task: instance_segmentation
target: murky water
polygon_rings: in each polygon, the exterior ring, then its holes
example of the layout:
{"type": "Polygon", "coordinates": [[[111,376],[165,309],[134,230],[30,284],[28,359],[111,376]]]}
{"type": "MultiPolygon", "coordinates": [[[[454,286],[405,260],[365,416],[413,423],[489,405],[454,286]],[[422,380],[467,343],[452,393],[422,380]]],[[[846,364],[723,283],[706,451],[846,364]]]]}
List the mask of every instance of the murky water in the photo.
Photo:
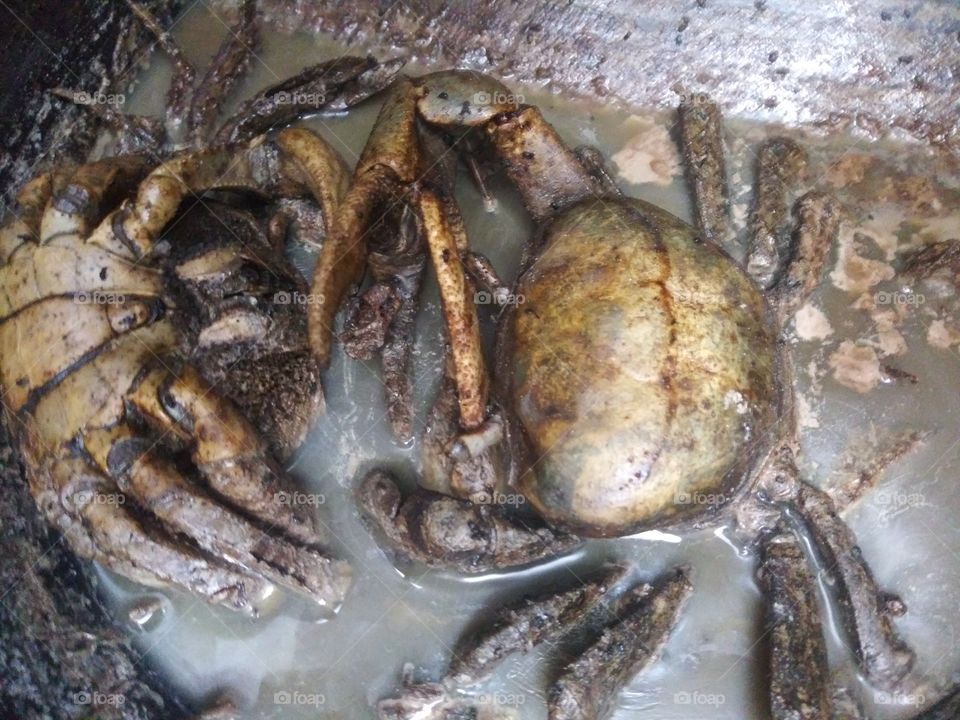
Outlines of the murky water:
{"type": "MultiPolygon", "coordinates": [[[[291,469],[305,491],[323,494],[325,501],[318,511],[336,539],[335,550],[352,562],[357,580],[342,611],[332,620],[321,618],[305,602],[283,596],[269,615],[255,622],[211,607],[179,592],[145,593],[162,599],[164,612],[137,633],[151,660],[198,705],[222,693],[232,697],[246,718],[371,718],[371,703],[396,691],[402,664],[412,662],[421,677],[435,679],[443,670],[459,632],[507,600],[528,592],[571,584],[607,559],[630,562],[638,578],[650,578],[681,562],[693,568],[696,592],[660,663],[632,682],[619,701],[618,720],[701,718],[766,719],[761,597],[753,581],[754,559],[743,555],[721,529],[667,542],[640,539],[594,542],[575,554],[523,572],[469,578],[395,562],[375,543],[355,512],[351,489],[367,467],[385,464],[412,482],[418,468],[418,447],[397,447],[388,433],[377,364],[354,362],[337,352],[326,378],[327,408],[291,469]]],[[[931,432],[924,445],[888,469],[877,488],[846,514],[882,586],[901,593],[910,611],[897,625],[918,653],[919,689],[895,702],[861,687],[872,718],[907,718],[960,668],[960,619],[956,613],[960,575],[960,537],[952,516],[960,507],[955,488],[960,466],[956,388],[960,386],[960,334],[950,342],[956,303],[884,278],[899,249],[927,233],[926,239],[960,238],[957,189],[943,189],[957,178],[933,177],[931,203],[891,193],[865,204],[863,182],[840,177],[837,159],[890,158],[885,173],[929,177],[937,173],[920,149],[868,146],[853,138],[804,138],[814,157],[812,178],[836,191],[851,209],[839,251],[796,332],[794,347],[803,409],[805,470],[813,481],[828,482],[851,454],[862,462],[899,431],[931,432]],[[914,374],[917,384],[884,382],[884,364],[914,374]],[[874,299],[873,307],[852,307],[863,296],[874,299]]],[[[615,161],[623,189],[689,219],[689,204],[668,132],[672,118],[636,110],[634,114],[564,100],[534,89],[516,88],[540,106],[570,144],[592,143],[615,161]]],[[[500,206],[487,215],[473,186],[464,180],[458,190],[472,245],[489,256],[504,276],[510,278],[529,227],[514,191],[500,181],[492,184],[500,206]]],[[[343,53],[343,49],[324,37],[267,35],[242,97],[314,63],[343,53]]],[[[509,661],[482,692],[494,693],[508,715],[534,720],[545,716],[542,700],[549,663],[538,653],[509,661]]],[[[418,325],[415,367],[420,428],[439,376],[441,340],[436,289],[429,285],[418,325]]],[[[354,163],[375,118],[378,103],[373,100],[348,115],[306,121],[354,163]]],[[[746,215],[752,147],[772,129],[729,122],[728,129],[737,218],[746,215]]],[[[199,8],[177,25],[177,37],[199,63],[212,53],[226,26],[199,8]]],[[[158,57],[128,101],[128,109],[159,114],[170,67],[158,57]]],[[[121,618],[145,595],[144,591],[104,571],[104,587],[121,618]]],[[[830,630],[831,653],[841,679],[854,677],[840,637],[830,630]]]]}

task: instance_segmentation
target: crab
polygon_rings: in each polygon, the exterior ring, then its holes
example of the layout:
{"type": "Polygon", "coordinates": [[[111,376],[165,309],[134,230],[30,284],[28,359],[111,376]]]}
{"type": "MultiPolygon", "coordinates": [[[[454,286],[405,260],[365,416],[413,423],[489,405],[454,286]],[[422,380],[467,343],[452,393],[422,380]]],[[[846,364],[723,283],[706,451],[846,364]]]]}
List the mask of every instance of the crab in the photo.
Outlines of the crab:
{"type": "MultiPolygon", "coordinates": [[[[621,195],[594,150],[570,150],[536,107],[524,104],[495,78],[457,70],[399,79],[389,93],[315,268],[313,290],[334,301],[309,309],[311,344],[321,365],[329,361],[336,310],[366,272],[375,280],[347,320],[347,339],[364,338],[367,352],[390,346],[391,322],[415,302],[385,270],[394,248],[421,245],[437,277],[448,349],[445,376],[425,430],[421,478],[406,496],[389,473],[374,469],[359,482],[358,499],[370,523],[395,552],[425,564],[473,573],[522,566],[556,556],[592,537],[621,537],[648,530],[680,531],[734,522],[751,539],[761,558],[758,578],[768,600],[771,644],[771,707],[776,718],[830,718],[829,678],[814,581],[800,538],[808,538],[820,557],[862,674],[875,688],[896,688],[911,669],[914,653],[895,630],[892,619],[906,609],[897,597],[880,590],[831,497],[799,476],[792,371],[785,335],[789,321],[817,285],[838,228],[841,210],[830,196],[814,191],[796,200],[792,233],[788,197],[804,182],[804,149],[788,138],[769,139],[759,148],[750,244],[745,265],[734,260],[726,197],[719,109],[703,95],[687,99],[679,108],[681,140],[695,206],[696,228],[645,201],[621,195]],[[451,188],[457,147],[493,156],[516,187],[538,228],[526,245],[515,284],[500,281],[487,260],[471,252],[451,188]],[[524,303],[506,304],[498,320],[493,378],[488,378],[473,299],[477,286],[497,298],[523,297],[524,303]],[[519,491],[533,514],[497,501],[519,491]]],[[[683,571],[650,591],[627,590],[614,620],[584,654],[561,673],[548,696],[550,718],[594,720],[606,714],[617,691],[655,657],[686,597],[690,580],[683,571]]],[[[459,716],[446,699],[450,686],[478,681],[503,656],[568,631],[609,588],[588,585],[509,608],[490,632],[457,647],[450,671],[438,685],[411,684],[400,699],[381,703],[382,717],[459,716]]]]}
{"type": "MultiPolygon", "coordinates": [[[[301,442],[322,404],[320,372],[306,343],[305,282],[282,252],[289,226],[307,243],[329,222],[345,190],[348,172],[342,158],[318,135],[300,127],[267,132],[304,114],[349,106],[387,83],[397,67],[351,56],[321,64],[258,94],[211,136],[220,104],[245,71],[256,36],[253,2],[244,2],[238,21],[202,79],[155,19],[136,3],[130,5],[172,56],[176,70],[168,96],[170,124],[190,139],[175,152],[161,120],[125,115],[105,106],[92,106],[115,130],[120,154],[77,166],[57,166],[37,176],[18,191],[13,217],[0,229],[0,369],[4,414],[22,452],[29,488],[45,516],[61,531],[76,552],[142,584],[183,587],[210,602],[255,615],[278,585],[331,608],[339,606],[350,584],[350,565],[325,553],[327,541],[311,506],[293,501],[295,488],[281,464],[301,442]]],[[[79,101],[80,94],[58,88],[57,95],[79,101]]]]}

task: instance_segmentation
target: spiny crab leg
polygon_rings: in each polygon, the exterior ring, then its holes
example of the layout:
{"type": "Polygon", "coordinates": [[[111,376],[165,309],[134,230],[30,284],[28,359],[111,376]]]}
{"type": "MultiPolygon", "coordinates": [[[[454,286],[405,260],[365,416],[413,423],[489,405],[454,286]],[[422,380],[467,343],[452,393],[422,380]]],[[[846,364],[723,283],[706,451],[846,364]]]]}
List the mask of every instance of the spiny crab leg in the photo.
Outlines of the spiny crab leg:
{"type": "Polygon", "coordinates": [[[793,211],[796,221],[796,226],[791,238],[789,249],[791,260],[785,271],[777,278],[773,289],[775,306],[781,327],[791,318],[810,296],[818,283],[827,259],[827,255],[838,234],[841,217],[841,208],[829,194],[813,191],[804,195],[795,203],[793,211]]]}
{"type": "Polygon", "coordinates": [[[828,569],[829,575],[835,579],[834,587],[844,627],[853,644],[853,650],[864,673],[872,684],[883,689],[894,689],[913,667],[914,653],[898,635],[891,620],[904,613],[905,607],[900,599],[879,589],[869,567],[864,560],[853,533],[838,516],[831,500],[825,493],[803,482],[795,501],[795,505],[828,569]]]}
{"type": "Polygon", "coordinates": [[[608,627],[597,641],[575,660],[563,668],[548,692],[548,720],[598,720],[608,716],[612,704],[626,683],[657,659],[694,588],[684,570],[679,570],[671,576],[658,582],[651,588],[641,587],[636,604],[625,612],[624,616],[608,627]]]}
{"type": "Polygon", "coordinates": [[[93,113],[109,128],[115,133],[118,139],[117,150],[118,155],[145,153],[155,156],[159,155],[167,139],[166,130],[162,121],[154,117],[119,112],[107,104],[91,102],[83,92],[54,87],[49,93],[80,106],[93,113]]]}
{"type": "Polygon", "coordinates": [[[455,646],[446,681],[458,685],[473,685],[488,679],[505,658],[516,653],[526,653],[541,644],[566,634],[579,624],[596,605],[598,600],[623,576],[623,570],[618,568],[601,579],[583,584],[571,589],[523,599],[519,603],[509,606],[498,612],[496,620],[485,629],[477,633],[466,633],[455,646]]]}
{"type": "Polygon", "coordinates": [[[414,339],[415,322],[419,306],[419,296],[426,264],[426,254],[416,215],[409,206],[403,205],[394,231],[389,221],[381,222],[374,245],[370,248],[367,265],[374,282],[357,300],[348,317],[341,339],[346,353],[355,359],[370,360],[379,350],[386,394],[388,417],[395,436],[404,443],[412,439],[414,427],[413,386],[410,370],[410,361],[414,339]]]}
{"type": "MultiPolygon", "coordinates": [[[[868,680],[877,687],[891,689],[907,675],[913,664],[914,654],[893,628],[892,618],[905,610],[901,603],[879,589],[850,529],[839,517],[833,502],[827,494],[801,479],[795,460],[797,448],[788,436],[770,458],[769,465],[758,478],[761,494],[797,515],[821,555],[827,572],[834,580],[833,586],[844,626],[859,664],[868,680]]],[[[797,221],[788,255],[782,259],[771,289],[777,320],[782,332],[793,315],[815,289],[839,228],[841,209],[829,195],[813,192],[802,197],[795,205],[797,221]]],[[[792,408],[786,403],[784,422],[789,437],[795,421],[792,408]]],[[[792,366],[788,354],[784,361],[785,384],[792,384],[792,366]]]]}
{"type": "Polygon", "coordinates": [[[247,140],[274,127],[278,127],[311,113],[342,111],[384,89],[392,82],[404,63],[398,60],[378,63],[371,58],[342,57],[306,68],[297,75],[267,88],[243,103],[234,115],[223,124],[215,136],[214,144],[224,144],[247,140]]]}
{"type": "Polygon", "coordinates": [[[679,108],[679,124],[682,150],[695,206],[695,225],[705,238],[726,247],[730,239],[729,204],[724,156],[722,122],[719,108],[716,103],[703,95],[694,94],[683,100],[679,108]]]}
{"type": "Polygon", "coordinates": [[[773,138],[762,143],[757,154],[754,200],[750,221],[750,243],[747,250],[746,265],[748,271],[762,289],[766,290],[773,285],[778,271],[783,265],[781,254],[789,214],[788,191],[799,185],[807,164],[807,153],[795,142],[786,138],[773,138]]]}
{"type": "Polygon", "coordinates": [[[607,717],[620,690],[632,677],[656,659],[693,590],[685,569],[681,568],[651,584],[639,583],[610,598],[613,587],[622,583],[627,572],[618,567],[601,577],[572,588],[524,599],[501,610],[491,625],[479,632],[467,631],[457,642],[448,671],[440,682],[415,682],[407,676],[400,696],[379,701],[377,709],[380,720],[438,720],[451,717],[478,716],[478,706],[456,690],[485,681],[508,656],[527,652],[544,643],[561,643],[565,654],[573,653],[577,657],[560,669],[547,697],[550,720],[602,720],[607,717]],[[583,648],[581,634],[588,636],[588,644],[583,648]]]}
{"type": "Polygon", "coordinates": [[[228,33],[195,90],[186,118],[188,131],[195,146],[200,146],[205,139],[210,137],[213,125],[223,100],[244,76],[250,64],[254,47],[259,43],[259,34],[256,22],[256,0],[241,0],[239,7],[239,18],[237,23],[228,29],[228,33]]]}
{"type": "Polygon", "coordinates": [[[168,115],[175,121],[179,121],[185,117],[188,107],[189,99],[196,77],[196,69],[185,56],[177,43],[155,18],[151,12],[138,2],[127,0],[128,5],[140,21],[156,38],[160,46],[170,57],[174,65],[174,74],[168,89],[167,100],[167,107],[168,115]]]}
{"type": "Polygon", "coordinates": [[[818,720],[831,717],[831,704],[829,667],[814,577],[797,535],[781,522],[773,532],[764,537],[760,545],[761,559],[757,575],[765,596],[767,607],[767,622],[770,641],[770,706],[774,720],[818,720]]]}
{"type": "Polygon", "coordinates": [[[812,542],[826,573],[832,580],[830,585],[839,609],[840,619],[860,668],[872,685],[883,689],[893,689],[913,667],[914,653],[896,632],[892,620],[906,611],[900,599],[879,589],[852,532],[839,516],[832,500],[827,494],[801,479],[790,447],[780,449],[763,475],[759,492],[764,501],[778,506],[796,519],[801,529],[812,542]]]}

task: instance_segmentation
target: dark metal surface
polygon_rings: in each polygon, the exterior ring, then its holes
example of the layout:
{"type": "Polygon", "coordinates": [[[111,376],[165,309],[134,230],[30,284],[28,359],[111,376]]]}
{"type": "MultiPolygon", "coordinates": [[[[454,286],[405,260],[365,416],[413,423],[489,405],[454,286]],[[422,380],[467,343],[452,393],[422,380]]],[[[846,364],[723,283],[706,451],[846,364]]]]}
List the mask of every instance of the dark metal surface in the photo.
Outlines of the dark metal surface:
{"type": "MultiPolygon", "coordinates": [[[[94,140],[96,129],[92,115],[69,103],[52,97],[47,91],[58,86],[87,93],[121,91],[135,76],[136,70],[149,55],[150,46],[145,44],[146,37],[132,17],[125,3],[96,0],[4,0],[0,5],[0,191],[0,210],[8,204],[19,185],[51,162],[80,159],[94,140]]],[[[147,3],[165,17],[176,3],[172,0],[153,0],[147,3]]]]}
{"type": "Polygon", "coordinates": [[[670,108],[693,93],[709,93],[727,117],[740,117],[768,123],[820,125],[830,128],[854,127],[870,138],[895,133],[941,145],[960,156],[960,7],[955,0],[881,4],[872,0],[662,0],[640,3],[633,0],[596,0],[592,2],[429,0],[380,0],[352,3],[306,3],[293,0],[266,0],[260,4],[269,20],[288,30],[326,29],[350,43],[367,43],[418,59],[473,67],[518,83],[547,83],[559,93],[618,100],[630,105],[670,108]]]}

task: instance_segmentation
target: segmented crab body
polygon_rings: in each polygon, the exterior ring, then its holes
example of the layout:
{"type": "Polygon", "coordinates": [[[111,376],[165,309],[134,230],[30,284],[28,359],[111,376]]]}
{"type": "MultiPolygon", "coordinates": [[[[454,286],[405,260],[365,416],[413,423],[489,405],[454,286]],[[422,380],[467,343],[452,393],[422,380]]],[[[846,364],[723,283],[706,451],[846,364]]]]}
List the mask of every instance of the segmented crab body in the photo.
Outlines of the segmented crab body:
{"type": "Polygon", "coordinates": [[[196,208],[180,208],[184,196],[221,185],[256,190],[263,196],[309,195],[297,158],[313,157],[323,141],[307,131],[291,130],[274,143],[181,156],[155,167],[143,157],[114,158],[38,176],[19,195],[18,218],[3,229],[0,379],[5,390],[4,409],[22,445],[29,484],[41,507],[81,553],[140,581],[181,584],[214,602],[253,612],[274,582],[337,606],[349,583],[349,566],[320,552],[323,539],[307,509],[283,502],[290,485],[276,459],[299,445],[321,399],[318,369],[307,348],[304,308],[276,302],[279,294],[302,292],[303,282],[290,266],[269,257],[274,251],[249,214],[209,199],[196,208]],[[302,382],[281,407],[269,402],[292,377],[302,382]],[[260,157],[273,153],[279,158],[268,172],[250,171],[271,165],[260,157]],[[270,430],[269,440],[250,421],[270,430]]]}
{"type": "MultiPolygon", "coordinates": [[[[238,21],[202,78],[147,9],[131,2],[130,6],[172,57],[175,71],[168,95],[168,120],[186,136],[189,148],[174,154],[163,121],[91,107],[114,132],[119,156],[42,173],[20,190],[12,216],[0,232],[0,374],[6,418],[22,450],[30,489],[47,517],[62,530],[75,550],[132,579],[152,585],[177,585],[228,608],[255,613],[277,584],[331,607],[339,606],[351,581],[349,564],[327,556],[312,505],[291,502],[293,486],[279,463],[297,449],[322,403],[320,368],[307,344],[305,282],[283,255],[288,230],[327,228],[347,187],[344,160],[316,133],[295,127],[270,133],[305,114],[346,107],[381,89],[396,73],[397,63],[381,65],[369,58],[345,57],[310,67],[296,77],[261,92],[222,126],[211,147],[207,147],[222,100],[243,76],[257,37],[254,2],[242,2],[238,21]],[[296,89],[317,100],[306,104],[282,101],[296,89]]],[[[83,103],[83,94],[55,88],[55,95],[83,103]]],[[[303,237],[299,240],[317,245],[323,237],[303,237]]]]}

